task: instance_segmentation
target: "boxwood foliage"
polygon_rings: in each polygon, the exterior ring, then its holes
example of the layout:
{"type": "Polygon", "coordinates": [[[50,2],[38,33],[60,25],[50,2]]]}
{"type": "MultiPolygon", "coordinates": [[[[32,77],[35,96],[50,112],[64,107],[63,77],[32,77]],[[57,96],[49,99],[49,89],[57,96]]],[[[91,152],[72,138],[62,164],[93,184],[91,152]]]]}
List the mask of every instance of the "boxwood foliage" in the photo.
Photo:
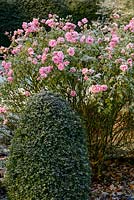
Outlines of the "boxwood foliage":
{"type": "Polygon", "coordinates": [[[44,18],[48,16],[49,13],[56,14],[60,16],[65,18],[68,15],[72,15],[73,20],[76,22],[79,20],[80,20],[85,17],[86,17],[90,20],[99,18],[98,17],[98,13],[97,15],[96,13],[99,8],[99,4],[100,0],[39,0],[16,0],[16,4],[20,12],[23,11],[23,15],[25,20],[29,21],[30,20],[34,17],[44,18]]]}
{"type": "Polygon", "coordinates": [[[48,17],[48,14],[56,14],[61,17],[66,17],[69,13],[68,14],[68,9],[65,4],[64,1],[65,0],[14,0],[16,1],[15,4],[17,5],[18,9],[22,14],[23,21],[30,21],[34,18],[40,18],[40,19],[48,17]]]}
{"type": "Polygon", "coordinates": [[[36,95],[30,99],[22,115],[19,126],[12,141],[9,158],[7,166],[6,181],[9,197],[10,200],[89,200],[90,184],[90,169],[88,155],[86,136],[85,132],[81,125],[81,121],[77,115],[70,107],[67,102],[58,96],[47,92],[36,95]]]}
{"type": "Polygon", "coordinates": [[[61,17],[65,17],[68,15],[72,15],[74,20],[75,21],[76,21],[85,17],[86,17],[89,19],[95,19],[99,16],[96,15],[96,13],[99,7],[99,2],[102,0],[39,0],[16,0],[16,4],[21,13],[22,10],[26,20],[30,20],[34,17],[38,17],[42,18],[46,17],[50,13],[59,15],[61,17]]]}
{"type": "Polygon", "coordinates": [[[90,21],[95,19],[99,19],[97,18],[101,17],[99,11],[97,14],[97,10],[98,12],[100,8],[100,3],[104,0],[65,0],[65,3],[69,11],[69,14],[73,16],[73,20],[76,22],[81,19],[86,17],[90,21]]]}

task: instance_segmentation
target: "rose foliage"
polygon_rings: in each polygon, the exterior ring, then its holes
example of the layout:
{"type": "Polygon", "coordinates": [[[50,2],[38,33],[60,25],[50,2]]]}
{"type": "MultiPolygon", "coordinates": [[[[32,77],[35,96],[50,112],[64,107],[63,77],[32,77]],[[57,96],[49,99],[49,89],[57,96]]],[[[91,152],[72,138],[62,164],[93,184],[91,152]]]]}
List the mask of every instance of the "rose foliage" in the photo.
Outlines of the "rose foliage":
{"type": "Polygon", "coordinates": [[[1,110],[2,114],[5,118],[4,123],[8,125],[8,113],[19,115],[28,97],[43,90],[49,90],[53,92],[61,94],[81,116],[87,130],[89,141],[90,157],[93,164],[100,165],[104,159],[108,152],[112,153],[113,149],[123,147],[131,144],[133,133],[133,116],[134,84],[134,18],[126,25],[118,25],[119,17],[116,13],[113,17],[114,20],[111,24],[103,26],[97,22],[90,26],[86,18],[79,21],[77,25],[72,23],[70,19],[61,19],[55,15],[49,15],[49,19],[34,19],[29,23],[23,22],[22,28],[15,31],[12,39],[12,43],[10,47],[5,49],[1,47],[1,51],[4,52],[5,59],[2,63],[1,75],[3,76],[3,84],[1,84],[1,106],[6,106],[7,112],[1,110]]]}

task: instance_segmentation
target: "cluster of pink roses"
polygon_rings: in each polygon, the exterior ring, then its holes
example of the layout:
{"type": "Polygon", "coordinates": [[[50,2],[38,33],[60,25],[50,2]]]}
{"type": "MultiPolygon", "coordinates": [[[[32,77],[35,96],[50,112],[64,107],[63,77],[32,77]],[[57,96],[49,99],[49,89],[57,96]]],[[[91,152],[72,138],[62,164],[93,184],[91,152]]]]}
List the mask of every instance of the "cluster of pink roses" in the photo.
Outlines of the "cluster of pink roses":
{"type": "MultiPolygon", "coordinates": [[[[114,53],[116,49],[121,44],[122,40],[119,34],[119,29],[117,24],[115,22],[110,28],[106,27],[108,30],[108,34],[95,36],[91,30],[88,30],[88,20],[85,18],[78,22],[78,26],[82,31],[77,33],[76,28],[77,27],[74,23],[67,21],[58,20],[56,15],[50,15],[48,20],[44,19],[39,22],[39,20],[34,18],[32,22],[29,23],[23,22],[22,29],[18,29],[14,34],[13,39],[18,45],[14,47],[11,51],[12,55],[17,57],[17,56],[23,49],[23,45],[19,43],[19,39],[24,40],[24,46],[30,37],[29,33],[37,33],[37,35],[44,31],[41,24],[44,24],[52,28],[52,33],[48,31],[46,38],[44,33],[44,46],[40,49],[40,42],[38,39],[34,40],[29,39],[29,45],[27,45],[27,58],[25,63],[30,63],[33,65],[32,70],[36,69],[35,71],[39,73],[34,77],[39,81],[45,79],[50,76],[58,70],[62,73],[64,71],[68,73],[75,74],[75,76],[68,76],[71,77],[75,77],[76,83],[81,80],[86,82],[90,81],[89,87],[90,92],[94,94],[97,93],[107,91],[109,85],[103,85],[103,81],[97,83],[97,78],[93,83],[95,84],[91,85],[90,79],[95,76],[95,73],[97,73],[96,66],[98,63],[92,65],[88,65],[84,66],[81,61],[80,55],[89,57],[92,52],[92,48],[95,51],[96,45],[99,50],[98,61],[96,61],[101,63],[104,60],[111,60],[115,65],[117,64],[119,69],[124,72],[129,70],[133,66],[134,54],[132,53],[128,57],[127,51],[134,48],[134,43],[128,43],[125,47],[120,49],[120,55],[127,57],[126,61],[124,58],[118,57],[114,60],[115,55],[114,53]],[[52,34],[55,30],[55,34],[52,38],[52,34]],[[84,26],[86,27],[84,32],[84,26]],[[56,34],[59,31],[57,35],[56,34]]],[[[12,63],[10,62],[3,61],[2,65],[4,69],[4,74],[9,82],[13,82],[13,72],[12,63]]],[[[130,30],[132,33],[134,30],[134,19],[132,19],[129,24],[124,27],[125,31],[130,30]]],[[[70,84],[70,95],[75,98],[77,91],[73,85],[72,89],[70,84]]],[[[114,16],[115,20],[119,18],[119,16],[115,14],[114,16]]],[[[25,96],[29,96],[28,91],[25,96]]],[[[43,38],[43,33],[40,37],[43,38]]]]}
{"type": "Polygon", "coordinates": [[[67,66],[69,63],[69,61],[64,61],[64,57],[65,57],[63,52],[61,51],[54,51],[52,56],[52,60],[55,65],[56,63],[57,68],[61,71],[64,70],[65,66],[67,66]]]}
{"type": "Polygon", "coordinates": [[[96,84],[98,85],[92,85],[89,89],[90,92],[94,94],[105,91],[109,88],[108,87],[107,85],[102,85],[96,84]]]}
{"type": "MultiPolygon", "coordinates": [[[[29,23],[23,22],[22,27],[24,29],[25,33],[25,35],[29,35],[29,33],[36,32],[38,31],[40,23],[39,24],[39,20],[34,18],[32,22],[29,23]]],[[[21,34],[22,32],[23,34],[23,31],[19,29],[21,34]]]]}
{"type": "Polygon", "coordinates": [[[48,74],[52,71],[53,67],[54,66],[49,66],[45,67],[41,67],[39,70],[39,73],[41,78],[46,78],[47,77],[47,73],[48,74]]]}
{"type": "Polygon", "coordinates": [[[22,45],[19,45],[16,47],[12,50],[11,49],[11,53],[15,55],[15,54],[19,54],[22,48],[22,45]]]}
{"type": "Polygon", "coordinates": [[[11,69],[12,63],[10,62],[2,61],[2,66],[4,69],[3,75],[6,75],[7,76],[7,80],[10,82],[14,81],[13,80],[13,70],[11,69]]]}
{"type": "Polygon", "coordinates": [[[127,30],[131,30],[129,31],[134,32],[134,18],[132,18],[129,23],[129,24],[124,27],[125,32],[127,30]]]}

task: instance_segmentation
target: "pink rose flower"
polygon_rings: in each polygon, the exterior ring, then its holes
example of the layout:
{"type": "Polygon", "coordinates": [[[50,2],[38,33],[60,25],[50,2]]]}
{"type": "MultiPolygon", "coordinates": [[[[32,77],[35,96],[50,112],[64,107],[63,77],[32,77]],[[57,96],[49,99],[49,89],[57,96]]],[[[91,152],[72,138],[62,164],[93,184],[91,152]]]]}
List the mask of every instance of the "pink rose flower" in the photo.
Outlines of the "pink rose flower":
{"type": "Polygon", "coordinates": [[[79,37],[79,36],[78,32],[74,31],[70,32],[67,32],[65,35],[65,37],[67,41],[72,43],[76,43],[79,37]]]}
{"type": "Polygon", "coordinates": [[[36,58],[35,57],[32,61],[33,64],[36,65],[38,63],[36,58]]]}
{"type": "Polygon", "coordinates": [[[116,63],[120,63],[120,65],[123,61],[123,59],[122,58],[118,58],[117,60],[116,58],[116,63]]]}
{"type": "Polygon", "coordinates": [[[44,53],[48,54],[47,53],[49,52],[49,48],[47,46],[44,50],[44,53]]]}
{"type": "Polygon", "coordinates": [[[64,43],[65,41],[66,40],[62,37],[58,37],[57,42],[58,43],[64,43]]]}
{"type": "Polygon", "coordinates": [[[112,38],[109,44],[110,47],[113,48],[119,43],[119,37],[114,33],[112,36],[112,38]]]}
{"type": "Polygon", "coordinates": [[[39,70],[39,73],[42,78],[46,78],[47,76],[46,72],[45,71],[45,67],[41,67],[39,70]]]}
{"type": "Polygon", "coordinates": [[[70,96],[75,97],[76,95],[76,91],[75,90],[71,90],[70,95],[70,96]]]}
{"type": "Polygon", "coordinates": [[[83,24],[89,23],[88,22],[87,18],[84,18],[81,20],[83,24]]]}
{"type": "Polygon", "coordinates": [[[64,55],[62,51],[57,51],[53,52],[53,54],[52,61],[56,64],[58,64],[63,63],[64,57],[64,55]]]}
{"type": "Polygon", "coordinates": [[[19,53],[20,51],[21,50],[16,48],[14,49],[10,52],[14,55],[19,53]]]}
{"type": "Polygon", "coordinates": [[[86,37],[84,34],[80,39],[80,42],[83,43],[85,41],[86,37]]]}
{"type": "Polygon", "coordinates": [[[28,24],[25,22],[23,22],[22,27],[25,31],[28,27],[28,24]]]}
{"type": "Polygon", "coordinates": [[[37,55],[37,59],[39,60],[43,57],[41,55],[37,55]]]}
{"type": "Polygon", "coordinates": [[[127,61],[127,62],[130,66],[131,68],[133,63],[133,62],[132,58],[129,58],[127,61]]]}
{"type": "Polygon", "coordinates": [[[43,63],[46,61],[47,57],[46,53],[45,52],[42,54],[41,61],[43,63]]]}
{"type": "Polygon", "coordinates": [[[124,27],[124,29],[125,31],[129,29],[131,32],[134,32],[134,18],[132,18],[129,23],[129,24],[124,27]]]}
{"type": "Polygon", "coordinates": [[[59,63],[61,64],[58,64],[57,68],[61,71],[64,70],[65,67],[63,63],[59,63]]]}
{"type": "Polygon", "coordinates": [[[28,51],[29,55],[33,55],[34,53],[34,52],[33,48],[29,47],[31,48],[28,48],[28,51]]]}
{"type": "Polygon", "coordinates": [[[51,47],[55,47],[57,45],[57,41],[55,40],[50,40],[49,43],[50,48],[51,47]]]}
{"type": "Polygon", "coordinates": [[[93,45],[94,39],[90,36],[88,36],[86,39],[86,43],[91,45],[92,43],[93,45]]]}
{"type": "Polygon", "coordinates": [[[0,106],[0,113],[6,113],[7,111],[8,110],[4,107],[0,106]]]}
{"type": "Polygon", "coordinates": [[[49,19],[44,23],[50,27],[54,27],[55,25],[54,19],[49,19]]]}
{"type": "Polygon", "coordinates": [[[102,90],[101,89],[100,85],[92,85],[89,89],[90,92],[96,94],[94,93],[98,93],[102,90]]]}
{"type": "Polygon", "coordinates": [[[39,24],[39,20],[37,18],[33,18],[33,19],[32,23],[36,26],[40,25],[39,24]]]}
{"type": "Polygon", "coordinates": [[[126,47],[127,49],[131,49],[134,48],[134,43],[128,43],[126,47]]]}
{"type": "Polygon", "coordinates": [[[101,85],[100,87],[101,91],[106,91],[108,88],[108,86],[106,85],[101,85]]]}
{"type": "Polygon", "coordinates": [[[48,74],[52,71],[53,67],[54,66],[45,66],[47,67],[42,67],[39,69],[39,73],[41,77],[47,77],[47,73],[48,74]]]}
{"type": "Polygon", "coordinates": [[[69,47],[71,48],[67,49],[67,53],[71,56],[73,56],[75,53],[75,49],[73,47],[69,47]]]}
{"type": "Polygon", "coordinates": [[[13,72],[14,71],[10,69],[7,74],[9,77],[12,76],[13,72]]]}
{"type": "Polygon", "coordinates": [[[10,83],[13,82],[13,77],[9,76],[7,79],[10,83]]]}
{"type": "Polygon", "coordinates": [[[49,18],[52,18],[53,16],[50,12],[48,15],[49,18]]]}
{"type": "Polygon", "coordinates": [[[74,30],[76,27],[76,25],[72,23],[68,22],[66,22],[65,27],[64,25],[63,30],[67,31],[72,30],[74,30]]]}
{"type": "Polygon", "coordinates": [[[86,81],[90,78],[86,75],[84,77],[85,82],[86,81]]]}
{"type": "Polygon", "coordinates": [[[68,66],[70,62],[66,60],[66,61],[63,62],[65,66],[68,66]]]}
{"type": "Polygon", "coordinates": [[[11,68],[12,65],[11,62],[8,62],[2,61],[2,66],[5,67],[3,68],[7,70],[7,69],[11,68]]]}
{"type": "Polygon", "coordinates": [[[101,91],[105,91],[109,88],[108,87],[107,85],[100,85],[96,84],[98,85],[92,85],[89,89],[90,92],[95,94],[101,92],[101,91]]]}
{"type": "Polygon", "coordinates": [[[71,67],[70,70],[70,72],[75,73],[76,72],[76,68],[75,67],[71,67]]]}
{"type": "Polygon", "coordinates": [[[41,23],[45,24],[47,22],[45,21],[47,20],[43,19],[42,18],[41,23]]]}
{"type": "Polygon", "coordinates": [[[124,72],[128,70],[128,66],[124,64],[125,65],[121,65],[120,67],[120,71],[121,70],[124,72]]]}
{"type": "Polygon", "coordinates": [[[80,21],[78,21],[78,26],[81,27],[82,26],[82,22],[80,21]]]}
{"type": "Polygon", "coordinates": [[[85,75],[88,73],[88,68],[83,68],[82,70],[82,74],[85,75]]]}

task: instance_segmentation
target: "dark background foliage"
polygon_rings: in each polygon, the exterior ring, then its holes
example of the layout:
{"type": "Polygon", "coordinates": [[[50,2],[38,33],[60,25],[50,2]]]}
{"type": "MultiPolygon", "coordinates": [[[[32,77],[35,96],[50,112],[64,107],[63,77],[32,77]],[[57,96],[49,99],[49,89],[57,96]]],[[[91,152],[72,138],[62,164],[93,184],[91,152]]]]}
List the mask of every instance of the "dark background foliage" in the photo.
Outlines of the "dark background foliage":
{"type": "Polygon", "coordinates": [[[22,22],[22,19],[21,12],[19,12],[17,6],[14,2],[15,1],[4,0],[0,0],[0,46],[8,46],[10,45],[10,41],[6,35],[5,37],[4,33],[7,31],[9,32],[15,30],[15,29],[20,27],[22,22]]]}
{"type": "Polygon", "coordinates": [[[95,19],[97,19],[99,15],[95,14],[99,7],[98,4],[100,0],[82,0],[84,1],[78,0],[0,0],[0,46],[9,46],[10,43],[6,36],[2,35],[5,31],[9,31],[9,32],[17,29],[20,28],[23,21],[30,21],[34,18],[42,18],[40,19],[47,17],[49,13],[56,14],[57,14],[61,17],[65,17],[68,15],[73,15],[73,17],[74,21],[78,21],[78,20],[83,18],[86,17],[90,20],[95,19]]]}

